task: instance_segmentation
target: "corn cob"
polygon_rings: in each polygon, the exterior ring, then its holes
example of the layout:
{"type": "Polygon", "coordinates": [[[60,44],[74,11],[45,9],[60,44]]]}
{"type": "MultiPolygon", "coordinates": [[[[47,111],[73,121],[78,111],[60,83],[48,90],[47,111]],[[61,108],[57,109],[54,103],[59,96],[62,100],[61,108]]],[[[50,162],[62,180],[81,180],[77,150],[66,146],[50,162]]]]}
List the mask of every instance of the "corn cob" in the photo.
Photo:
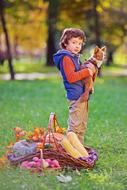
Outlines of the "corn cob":
{"type": "Polygon", "coordinates": [[[72,146],[76,149],[77,149],[80,154],[84,156],[82,157],[87,157],[88,156],[88,152],[87,151],[84,147],[79,140],[77,136],[74,132],[68,132],[67,134],[67,138],[72,146]]]}
{"type": "Polygon", "coordinates": [[[80,157],[84,157],[83,156],[82,154],[78,152],[79,151],[75,149],[70,143],[66,137],[64,137],[61,142],[62,147],[63,147],[68,154],[77,159],[80,157]]]}

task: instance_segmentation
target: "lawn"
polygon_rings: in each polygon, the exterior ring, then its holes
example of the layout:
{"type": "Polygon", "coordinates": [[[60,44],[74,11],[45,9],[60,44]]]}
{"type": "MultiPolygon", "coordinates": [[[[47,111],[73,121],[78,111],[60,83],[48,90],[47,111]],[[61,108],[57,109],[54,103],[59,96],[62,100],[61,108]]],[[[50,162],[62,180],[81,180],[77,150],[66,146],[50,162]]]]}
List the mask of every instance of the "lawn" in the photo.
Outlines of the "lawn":
{"type": "MultiPolygon", "coordinates": [[[[22,171],[18,168],[13,168],[9,166],[0,169],[0,189],[3,190],[43,190],[98,190],[123,190],[127,189],[127,142],[126,138],[127,130],[127,78],[105,78],[101,79],[97,79],[95,86],[95,93],[91,98],[89,105],[89,117],[87,133],[85,139],[85,143],[90,146],[95,148],[99,154],[99,159],[94,169],[90,171],[84,170],[80,171],[80,175],[75,171],[63,171],[63,175],[72,175],[72,182],[62,184],[58,182],[56,178],[57,172],[48,172],[43,176],[39,176],[36,174],[31,174],[26,171],[22,171]]],[[[68,116],[67,104],[63,87],[60,79],[54,77],[54,79],[30,81],[0,81],[0,152],[0,156],[4,155],[5,147],[10,143],[8,142],[14,141],[13,127],[19,126],[28,131],[36,127],[47,127],[50,112],[55,112],[59,122],[62,127],[67,127],[67,114],[68,116]]]]}
{"type": "MultiPolygon", "coordinates": [[[[34,72],[41,73],[46,73],[57,72],[57,68],[55,67],[47,67],[45,63],[45,60],[44,59],[38,60],[36,60],[28,58],[26,58],[22,59],[24,58],[17,60],[14,59],[13,61],[13,65],[15,73],[30,73],[34,72]]],[[[8,63],[6,60],[4,63],[4,65],[0,65],[0,74],[8,73],[9,72],[8,63]]]]}
{"type": "MultiPolygon", "coordinates": [[[[14,58],[13,63],[13,65],[15,73],[19,74],[22,73],[56,73],[58,72],[56,67],[47,67],[44,58],[39,60],[35,60],[31,58],[21,58],[23,59],[15,60],[14,58]]],[[[112,74],[116,74],[125,71],[126,67],[126,61],[118,61],[123,58],[125,58],[122,60],[126,60],[124,54],[123,56],[118,55],[120,56],[115,56],[115,64],[111,64],[110,67],[107,67],[105,64],[105,62],[102,67],[102,71],[105,75],[106,72],[111,72],[112,74]]],[[[8,62],[6,61],[5,60],[4,65],[0,65],[0,78],[2,74],[4,74],[9,73],[8,62]]],[[[90,55],[87,51],[87,53],[81,56],[82,63],[85,60],[83,59],[87,59],[91,56],[90,55]]]]}

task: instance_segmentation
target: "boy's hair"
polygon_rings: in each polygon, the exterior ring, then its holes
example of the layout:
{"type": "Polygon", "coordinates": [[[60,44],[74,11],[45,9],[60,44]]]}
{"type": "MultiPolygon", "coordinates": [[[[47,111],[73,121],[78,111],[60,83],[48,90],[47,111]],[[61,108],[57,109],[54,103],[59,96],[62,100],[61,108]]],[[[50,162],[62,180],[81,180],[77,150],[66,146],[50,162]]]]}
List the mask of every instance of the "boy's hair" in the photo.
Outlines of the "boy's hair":
{"type": "Polygon", "coordinates": [[[83,45],[85,43],[86,39],[85,33],[81,30],[80,29],[72,28],[68,28],[64,29],[64,30],[60,39],[60,44],[61,48],[66,48],[66,44],[68,44],[68,42],[71,38],[75,37],[73,38],[77,37],[81,38],[83,41],[83,45]]]}

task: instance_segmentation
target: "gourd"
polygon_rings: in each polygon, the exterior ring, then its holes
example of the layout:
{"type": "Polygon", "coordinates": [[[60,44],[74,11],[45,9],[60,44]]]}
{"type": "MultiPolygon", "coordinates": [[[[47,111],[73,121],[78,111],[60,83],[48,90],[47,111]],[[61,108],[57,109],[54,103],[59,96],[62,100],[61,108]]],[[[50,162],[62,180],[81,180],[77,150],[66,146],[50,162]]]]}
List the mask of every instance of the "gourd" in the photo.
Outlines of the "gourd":
{"type": "Polygon", "coordinates": [[[46,143],[49,143],[54,142],[54,139],[58,141],[61,141],[63,139],[64,135],[60,133],[50,133],[52,134],[48,134],[46,137],[46,143]]]}
{"type": "Polygon", "coordinates": [[[74,132],[68,132],[67,134],[67,138],[72,146],[76,149],[77,149],[80,154],[84,157],[87,157],[88,156],[88,152],[87,151],[84,147],[79,140],[77,136],[74,132]]]}
{"type": "Polygon", "coordinates": [[[64,137],[61,141],[61,144],[62,146],[68,154],[77,159],[81,157],[83,157],[83,155],[71,145],[67,138],[68,137],[64,137]]]}

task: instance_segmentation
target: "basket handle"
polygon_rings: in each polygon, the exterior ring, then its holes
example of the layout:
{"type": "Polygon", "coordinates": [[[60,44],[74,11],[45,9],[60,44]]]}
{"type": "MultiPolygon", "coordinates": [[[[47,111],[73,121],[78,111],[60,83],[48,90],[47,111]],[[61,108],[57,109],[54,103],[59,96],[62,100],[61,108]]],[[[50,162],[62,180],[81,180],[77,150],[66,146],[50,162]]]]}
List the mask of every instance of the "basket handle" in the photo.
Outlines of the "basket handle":
{"type": "Polygon", "coordinates": [[[58,125],[60,129],[60,126],[57,120],[56,115],[54,112],[51,112],[50,114],[48,126],[48,130],[54,130],[52,131],[56,132],[56,128],[58,125]]]}
{"type": "MultiPolygon", "coordinates": [[[[47,135],[50,134],[52,134],[57,151],[58,150],[59,150],[56,140],[53,133],[56,132],[56,127],[59,126],[60,127],[56,118],[56,114],[52,112],[51,112],[49,117],[48,128],[47,126],[47,131],[44,137],[43,149],[44,151],[44,146],[46,138],[47,135]]],[[[50,140],[50,135],[49,136],[49,142],[50,140]]]]}

